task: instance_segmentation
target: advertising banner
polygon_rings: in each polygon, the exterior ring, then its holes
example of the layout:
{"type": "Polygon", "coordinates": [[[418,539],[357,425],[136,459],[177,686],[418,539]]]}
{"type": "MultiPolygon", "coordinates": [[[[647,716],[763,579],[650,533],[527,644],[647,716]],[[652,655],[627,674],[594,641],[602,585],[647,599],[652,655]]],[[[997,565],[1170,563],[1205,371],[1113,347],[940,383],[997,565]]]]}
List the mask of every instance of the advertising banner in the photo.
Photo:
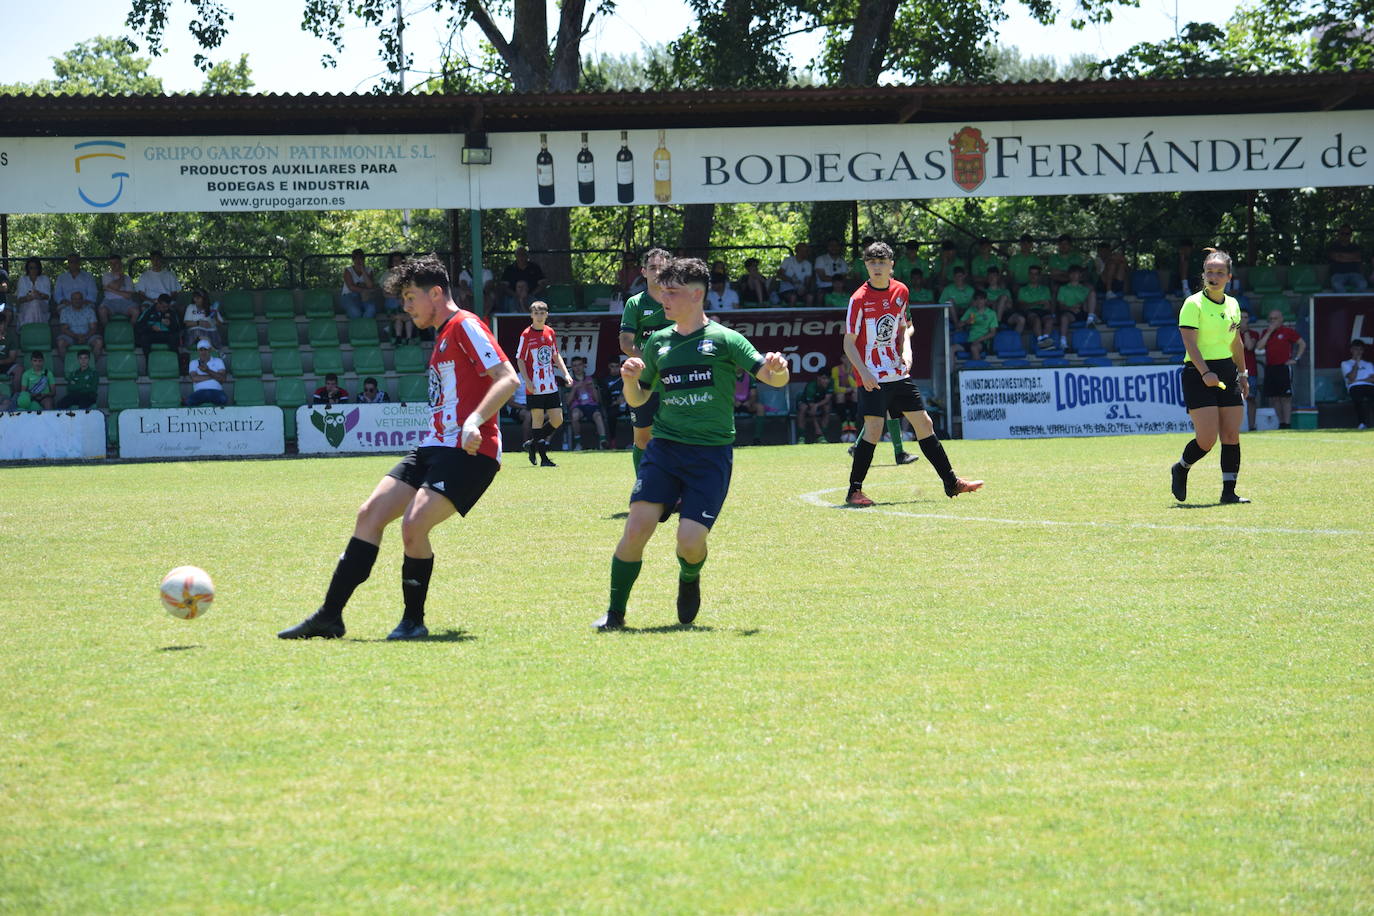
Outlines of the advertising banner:
{"type": "Polygon", "coordinates": [[[129,409],[119,413],[119,453],[122,458],[189,458],[205,456],[249,456],[282,455],[285,450],[283,415],[279,407],[206,407],[163,409],[129,409]]]}
{"type": "Polygon", "coordinates": [[[63,459],[106,458],[106,416],[98,411],[50,411],[38,413],[0,413],[0,460],[63,459]]]}
{"type": "Polygon", "coordinates": [[[549,207],[865,199],[877,200],[1349,186],[1368,185],[1374,165],[1374,119],[1367,110],[1138,118],[743,128],[701,128],[490,134],[491,165],[461,165],[461,134],[226,137],[85,137],[0,139],[0,213],[113,212],[549,207]]]}
{"type": "Polygon", "coordinates": [[[298,451],[302,454],[329,454],[371,452],[404,452],[417,445],[429,429],[431,412],[427,404],[384,403],[380,404],[347,404],[332,406],[303,406],[297,409],[298,451]]]}
{"type": "Polygon", "coordinates": [[[1060,369],[984,371],[964,370],[959,376],[963,437],[972,439],[1072,437],[1191,431],[1181,391],[1182,366],[1122,366],[1060,369]]]}

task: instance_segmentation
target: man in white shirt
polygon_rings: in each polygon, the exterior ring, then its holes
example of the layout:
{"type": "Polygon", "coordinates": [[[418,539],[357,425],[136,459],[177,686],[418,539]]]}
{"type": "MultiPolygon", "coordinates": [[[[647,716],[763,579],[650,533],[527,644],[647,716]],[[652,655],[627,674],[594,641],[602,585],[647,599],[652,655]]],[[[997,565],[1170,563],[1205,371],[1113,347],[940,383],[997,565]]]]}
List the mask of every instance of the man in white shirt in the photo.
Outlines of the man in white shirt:
{"type": "Polygon", "coordinates": [[[1365,346],[1362,339],[1354,339],[1349,344],[1351,358],[1341,363],[1341,374],[1356,408],[1358,419],[1358,429],[1364,430],[1374,423],[1374,364],[1364,359],[1365,346]]]}
{"type": "Polygon", "coordinates": [[[724,274],[712,274],[706,300],[706,310],[711,311],[738,309],[740,305],[739,293],[728,285],[728,277],[724,274]]]}
{"type": "Polygon", "coordinates": [[[176,275],[164,264],[162,251],[155,250],[150,253],[150,266],[140,276],[135,285],[135,293],[141,301],[152,302],[160,295],[165,293],[174,299],[176,294],[181,291],[182,287],[176,275]]]}
{"type": "Polygon", "coordinates": [[[196,406],[204,404],[225,405],[229,402],[222,385],[227,376],[225,365],[219,357],[212,355],[210,342],[202,337],[197,344],[197,357],[191,360],[188,371],[194,389],[187,400],[187,406],[196,406]]]}
{"type": "Polygon", "coordinates": [[[55,283],[55,294],[58,307],[73,304],[73,293],[81,293],[83,302],[93,307],[97,299],[97,290],[94,278],[90,273],[82,269],[79,256],[73,253],[67,259],[68,270],[57,277],[55,283]]]}
{"type": "Polygon", "coordinates": [[[125,272],[121,255],[113,254],[108,257],[108,270],[102,274],[101,283],[104,295],[99,308],[99,314],[102,326],[107,325],[112,315],[121,315],[132,321],[138,316],[138,309],[134,300],[135,295],[133,281],[125,272]]]}
{"type": "Polygon", "coordinates": [[[777,276],[779,280],[778,291],[788,306],[795,306],[800,298],[804,306],[813,304],[812,284],[814,269],[811,260],[810,245],[800,242],[795,248],[795,253],[782,260],[777,276]]]}
{"type": "Polygon", "coordinates": [[[841,242],[836,238],[832,238],[827,241],[827,251],[814,261],[814,274],[817,297],[821,299],[833,290],[836,278],[845,278],[851,269],[842,254],[841,242]]]}

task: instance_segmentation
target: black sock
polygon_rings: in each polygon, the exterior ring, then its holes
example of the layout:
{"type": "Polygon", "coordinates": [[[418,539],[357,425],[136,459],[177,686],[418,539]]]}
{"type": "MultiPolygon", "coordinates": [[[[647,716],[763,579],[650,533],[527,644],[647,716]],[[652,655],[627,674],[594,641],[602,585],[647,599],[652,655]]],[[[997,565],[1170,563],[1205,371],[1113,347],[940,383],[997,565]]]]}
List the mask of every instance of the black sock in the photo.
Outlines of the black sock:
{"type": "Polygon", "coordinates": [[[355,589],[368,579],[380,547],[353,536],[349,541],[338,562],[319,613],[328,618],[341,619],[343,609],[355,589]]]}
{"type": "Polygon", "coordinates": [[[434,557],[420,558],[405,556],[403,560],[402,573],[402,589],[405,607],[402,619],[423,624],[426,598],[434,563],[434,557]]]}
{"type": "Polygon", "coordinates": [[[933,432],[931,435],[917,441],[924,456],[945,483],[953,483],[956,478],[949,460],[941,442],[933,432]]]}
{"type": "Polygon", "coordinates": [[[1241,449],[1240,444],[1223,444],[1221,446],[1220,459],[1223,484],[1223,493],[1234,494],[1241,461],[1241,449]]]}
{"type": "Polygon", "coordinates": [[[861,489],[872,461],[875,445],[864,438],[860,437],[855,444],[850,479],[850,492],[861,489]]]}
{"type": "Polygon", "coordinates": [[[1179,463],[1184,469],[1188,469],[1207,455],[1210,451],[1202,449],[1195,438],[1186,445],[1179,463]]]}

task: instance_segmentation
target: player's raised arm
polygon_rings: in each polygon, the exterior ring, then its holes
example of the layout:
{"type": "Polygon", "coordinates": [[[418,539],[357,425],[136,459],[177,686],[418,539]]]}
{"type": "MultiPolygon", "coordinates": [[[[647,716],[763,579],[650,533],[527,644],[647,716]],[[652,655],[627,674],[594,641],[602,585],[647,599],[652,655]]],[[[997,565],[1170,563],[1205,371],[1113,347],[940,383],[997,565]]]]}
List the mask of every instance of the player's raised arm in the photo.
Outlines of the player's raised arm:
{"type": "Polygon", "coordinates": [[[651,393],[639,383],[645,367],[643,360],[638,357],[632,356],[623,361],[620,370],[622,379],[624,383],[622,393],[628,405],[632,407],[639,407],[647,402],[651,393]]]}
{"type": "Polygon", "coordinates": [[[763,364],[754,377],[759,381],[776,388],[784,387],[788,383],[790,376],[789,364],[785,356],[780,352],[769,352],[763,356],[763,364]]]}

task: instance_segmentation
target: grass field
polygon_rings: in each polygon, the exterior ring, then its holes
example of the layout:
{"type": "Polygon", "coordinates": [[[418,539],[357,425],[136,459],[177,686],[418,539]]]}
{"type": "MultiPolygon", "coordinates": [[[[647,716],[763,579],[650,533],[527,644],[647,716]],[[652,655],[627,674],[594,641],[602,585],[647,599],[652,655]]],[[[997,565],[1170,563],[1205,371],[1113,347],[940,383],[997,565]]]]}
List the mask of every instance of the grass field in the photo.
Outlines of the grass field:
{"type": "Polygon", "coordinates": [[[1166,474],[1185,437],[949,443],[957,470],[987,480],[984,492],[947,501],[928,465],[874,467],[871,510],[836,509],[849,466],[841,445],[739,449],[732,495],[713,534],[699,627],[674,625],[675,564],[667,528],[651,543],[624,634],[594,634],[631,477],[628,454],[571,453],[556,470],[536,470],[514,455],[474,514],[439,528],[427,643],[382,642],[399,617],[399,535],[390,535],[372,578],[354,597],[344,641],[281,642],[273,635],[316,607],[361,499],[393,462],[392,457],[0,469],[0,674],[0,910],[11,912],[533,912],[757,913],[1374,912],[1374,578],[1370,573],[1374,436],[1321,431],[1247,435],[1240,489],[1253,505],[1213,507],[1220,483],[1215,453],[1193,473],[1194,507],[1175,506],[1166,474]],[[220,589],[211,614],[185,623],[160,610],[155,586],[170,566],[204,565],[220,589]]]}

